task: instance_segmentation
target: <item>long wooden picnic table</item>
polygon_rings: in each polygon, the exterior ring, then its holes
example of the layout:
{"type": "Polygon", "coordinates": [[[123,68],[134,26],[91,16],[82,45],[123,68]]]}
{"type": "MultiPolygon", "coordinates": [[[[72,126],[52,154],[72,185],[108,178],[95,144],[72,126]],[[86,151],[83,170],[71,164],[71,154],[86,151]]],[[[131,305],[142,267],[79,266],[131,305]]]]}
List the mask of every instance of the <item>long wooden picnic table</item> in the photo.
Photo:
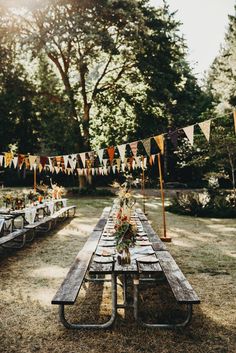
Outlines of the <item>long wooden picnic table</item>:
{"type": "Polygon", "coordinates": [[[79,252],[66,277],[56,294],[52,300],[52,304],[59,304],[59,313],[60,319],[65,327],[74,329],[89,328],[101,329],[110,327],[116,319],[117,309],[127,307],[127,293],[128,280],[133,282],[133,301],[132,305],[134,312],[134,316],[137,322],[147,327],[153,327],[172,328],[186,326],[190,321],[192,314],[192,305],[201,303],[199,298],[187,280],[164,244],[157,235],[141,209],[136,209],[131,218],[132,222],[136,225],[138,233],[136,243],[134,247],[130,248],[131,258],[130,264],[121,265],[117,260],[117,255],[115,246],[114,231],[114,221],[115,209],[105,208],[99,221],[85,244],[83,249],[79,252]],[[187,304],[187,310],[185,318],[180,322],[151,324],[143,322],[140,316],[139,309],[139,288],[140,282],[144,277],[147,281],[151,277],[162,274],[167,281],[175,297],[178,304],[187,304]],[[92,281],[102,280],[106,275],[110,275],[112,288],[111,292],[112,308],[111,318],[104,324],[70,323],[65,317],[65,306],[74,304],[83,282],[88,279],[88,274],[92,281]],[[117,277],[121,278],[123,289],[124,304],[117,304],[117,277]]]}
{"type": "Polygon", "coordinates": [[[9,248],[11,249],[22,248],[26,242],[31,242],[34,238],[36,232],[47,233],[51,229],[56,226],[58,222],[63,220],[75,214],[76,206],[74,205],[66,207],[67,199],[57,199],[55,200],[46,200],[45,202],[33,205],[17,210],[13,210],[5,208],[0,208],[0,248],[9,248]]]}

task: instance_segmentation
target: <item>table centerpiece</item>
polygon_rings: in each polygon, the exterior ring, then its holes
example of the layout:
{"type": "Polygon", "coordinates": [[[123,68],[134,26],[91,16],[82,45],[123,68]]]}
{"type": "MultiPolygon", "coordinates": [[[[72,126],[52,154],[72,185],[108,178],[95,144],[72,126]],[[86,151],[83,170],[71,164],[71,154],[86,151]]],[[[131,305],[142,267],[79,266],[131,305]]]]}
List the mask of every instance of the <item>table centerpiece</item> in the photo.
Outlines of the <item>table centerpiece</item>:
{"type": "Polygon", "coordinates": [[[126,182],[120,185],[119,183],[114,183],[113,186],[119,189],[117,193],[118,198],[115,203],[114,218],[113,218],[115,225],[114,224],[115,232],[113,235],[115,238],[116,245],[116,249],[118,254],[117,259],[118,263],[122,265],[131,263],[130,253],[129,249],[134,246],[136,242],[137,230],[135,224],[131,220],[132,215],[135,202],[131,190],[130,183],[126,182]]]}

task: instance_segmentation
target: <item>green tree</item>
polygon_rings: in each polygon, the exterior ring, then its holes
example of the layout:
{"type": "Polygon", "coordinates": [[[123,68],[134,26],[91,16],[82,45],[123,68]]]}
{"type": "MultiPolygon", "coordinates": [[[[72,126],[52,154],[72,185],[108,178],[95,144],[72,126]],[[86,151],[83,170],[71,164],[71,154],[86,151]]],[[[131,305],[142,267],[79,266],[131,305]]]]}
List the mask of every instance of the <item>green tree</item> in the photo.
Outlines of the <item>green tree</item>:
{"type": "MultiPolygon", "coordinates": [[[[24,40],[32,50],[33,56],[37,57],[39,51],[43,51],[51,62],[55,65],[64,88],[70,110],[69,114],[70,120],[75,122],[72,126],[77,125],[77,141],[75,141],[75,150],[89,150],[91,143],[91,134],[101,136],[102,127],[106,129],[103,143],[108,143],[118,142],[113,133],[113,127],[109,127],[109,121],[117,117],[117,126],[128,130],[126,136],[137,138],[143,137],[151,131],[145,127],[151,126],[152,130],[158,128],[163,131],[168,124],[164,124],[167,114],[173,121],[175,116],[181,117],[180,111],[190,113],[191,119],[197,115],[201,109],[199,103],[202,99],[202,93],[190,71],[185,59],[184,41],[177,35],[178,24],[170,14],[167,5],[156,10],[148,6],[148,1],[107,0],[73,1],[57,1],[36,10],[22,24],[22,35],[24,40]],[[105,126],[100,122],[105,121],[105,126]]],[[[95,145],[103,139],[94,138],[95,145]]]]}
{"type": "Polygon", "coordinates": [[[34,110],[32,102],[32,92],[34,88],[28,79],[25,71],[23,67],[19,62],[17,56],[17,46],[16,37],[17,29],[14,22],[10,20],[10,15],[0,6],[0,93],[0,119],[1,123],[0,136],[0,150],[4,151],[8,150],[10,144],[16,144],[20,152],[32,152],[36,150],[38,145],[37,132],[37,122],[34,114],[34,110]]]}
{"type": "Polygon", "coordinates": [[[231,111],[233,107],[236,107],[236,88],[235,84],[236,78],[236,16],[229,16],[229,24],[224,43],[219,54],[215,59],[209,71],[207,79],[207,85],[208,89],[213,96],[216,108],[216,112],[223,113],[231,111]]]}

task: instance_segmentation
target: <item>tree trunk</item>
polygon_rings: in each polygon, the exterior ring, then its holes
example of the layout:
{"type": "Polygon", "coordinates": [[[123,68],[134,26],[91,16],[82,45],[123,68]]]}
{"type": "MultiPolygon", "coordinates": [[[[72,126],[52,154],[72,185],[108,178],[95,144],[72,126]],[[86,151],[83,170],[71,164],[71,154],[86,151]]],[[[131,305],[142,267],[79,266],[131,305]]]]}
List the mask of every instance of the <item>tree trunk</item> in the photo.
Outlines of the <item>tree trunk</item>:
{"type": "Polygon", "coordinates": [[[231,157],[231,155],[229,150],[227,147],[229,159],[231,168],[232,182],[233,189],[234,199],[234,208],[236,205],[236,194],[235,179],[235,170],[233,160],[231,157]]]}
{"type": "Polygon", "coordinates": [[[79,190],[86,188],[87,183],[86,178],[84,175],[79,175],[78,179],[79,177],[79,190]]]}

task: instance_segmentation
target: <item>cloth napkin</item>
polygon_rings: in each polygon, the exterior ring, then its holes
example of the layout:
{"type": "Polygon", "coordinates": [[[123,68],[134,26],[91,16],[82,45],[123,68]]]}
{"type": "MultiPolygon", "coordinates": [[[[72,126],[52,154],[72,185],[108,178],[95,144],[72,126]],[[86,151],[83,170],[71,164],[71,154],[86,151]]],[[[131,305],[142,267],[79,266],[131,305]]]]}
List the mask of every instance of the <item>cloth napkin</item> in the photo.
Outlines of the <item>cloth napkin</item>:
{"type": "Polygon", "coordinates": [[[35,207],[29,207],[31,208],[26,208],[25,211],[25,220],[30,224],[34,223],[36,215],[36,213],[37,211],[35,207]]]}
{"type": "Polygon", "coordinates": [[[51,216],[54,212],[54,203],[55,202],[51,201],[47,203],[48,208],[50,212],[50,214],[51,216]]]}

